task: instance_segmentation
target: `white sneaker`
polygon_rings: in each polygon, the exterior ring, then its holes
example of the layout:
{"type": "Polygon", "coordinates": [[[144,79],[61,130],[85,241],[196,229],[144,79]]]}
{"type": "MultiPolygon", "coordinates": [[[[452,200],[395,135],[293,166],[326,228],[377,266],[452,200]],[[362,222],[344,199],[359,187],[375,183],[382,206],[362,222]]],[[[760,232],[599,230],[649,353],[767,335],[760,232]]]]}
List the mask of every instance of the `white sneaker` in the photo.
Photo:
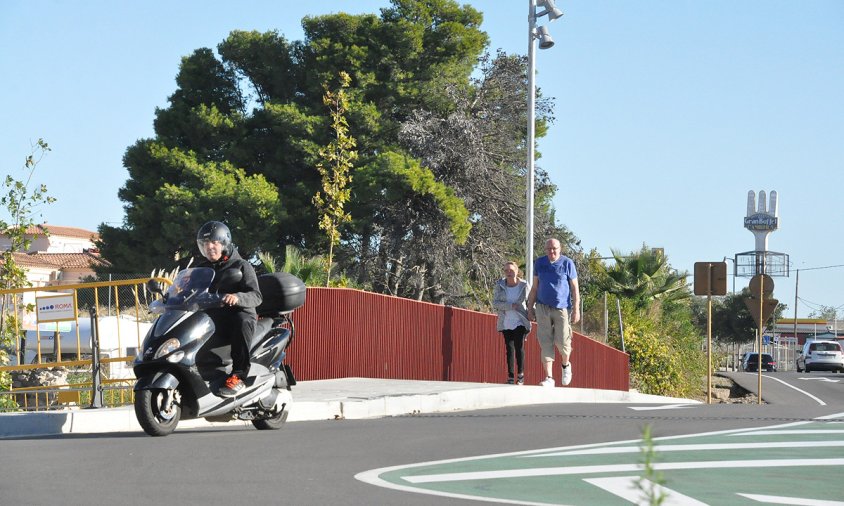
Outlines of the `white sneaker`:
{"type": "Polygon", "coordinates": [[[573,374],[572,369],[572,364],[570,361],[567,366],[562,368],[562,385],[565,386],[569,385],[572,379],[573,374]]]}
{"type": "Polygon", "coordinates": [[[555,381],[553,377],[546,377],[541,383],[540,381],[540,386],[547,387],[554,387],[555,385],[555,381]]]}

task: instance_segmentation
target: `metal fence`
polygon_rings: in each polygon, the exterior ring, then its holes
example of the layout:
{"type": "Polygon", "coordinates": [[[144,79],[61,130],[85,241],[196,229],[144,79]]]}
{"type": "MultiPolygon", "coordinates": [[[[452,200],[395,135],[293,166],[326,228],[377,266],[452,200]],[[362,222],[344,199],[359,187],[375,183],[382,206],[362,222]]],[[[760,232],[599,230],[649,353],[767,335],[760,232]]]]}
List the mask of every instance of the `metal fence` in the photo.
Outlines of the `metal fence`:
{"type": "MultiPolygon", "coordinates": [[[[761,353],[766,354],[770,354],[776,363],[777,371],[791,371],[795,370],[795,360],[803,347],[795,343],[772,343],[768,344],[763,344],[761,353]]],[[[718,348],[722,358],[721,362],[719,366],[721,370],[732,371],[742,371],[742,366],[741,359],[745,353],[757,352],[756,344],[752,343],[740,344],[735,344],[725,345],[718,348]]]]}
{"type": "MultiPolygon", "coordinates": [[[[291,350],[290,361],[298,378],[309,380],[355,376],[375,378],[503,383],[507,379],[503,337],[496,329],[496,315],[349,289],[308,288],[306,305],[293,314],[297,338],[291,350]]],[[[570,386],[627,391],[629,387],[629,355],[576,332],[573,343],[574,378],[570,386]]],[[[537,383],[545,377],[534,325],[525,345],[525,374],[527,383],[537,383]]],[[[555,367],[554,374],[559,382],[562,369],[555,367]]]]}
{"type": "MultiPolygon", "coordinates": [[[[131,403],[133,379],[130,365],[152,318],[148,313],[145,285],[150,278],[129,279],[40,287],[0,290],[0,307],[5,325],[21,323],[24,332],[15,335],[11,348],[12,365],[0,366],[0,374],[9,374],[11,378],[10,390],[0,392],[0,398],[13,401],[22,410],[60,409],[69,405],[89,405],[94,407],[131,403]],[[58,300],[66,309],[52,311],[58,300]]],[[[170,283],[166,278],[156,278],[159,282],[170,283]]]]}

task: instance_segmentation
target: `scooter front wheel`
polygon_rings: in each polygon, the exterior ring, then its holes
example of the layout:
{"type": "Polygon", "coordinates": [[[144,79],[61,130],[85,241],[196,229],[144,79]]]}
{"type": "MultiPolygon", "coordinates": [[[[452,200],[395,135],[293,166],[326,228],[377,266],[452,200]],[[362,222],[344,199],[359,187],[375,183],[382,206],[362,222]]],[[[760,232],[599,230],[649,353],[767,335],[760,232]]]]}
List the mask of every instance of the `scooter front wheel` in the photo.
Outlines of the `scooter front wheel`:
{"type": "Polygon", "coordinates": [[[134,406],[136,417],[144,432],[151,436],[166,436],[174,431],[179,421],[181,413],[181,408],[176,399],[177,390],[154,389],[136,391],[134,406]]]}

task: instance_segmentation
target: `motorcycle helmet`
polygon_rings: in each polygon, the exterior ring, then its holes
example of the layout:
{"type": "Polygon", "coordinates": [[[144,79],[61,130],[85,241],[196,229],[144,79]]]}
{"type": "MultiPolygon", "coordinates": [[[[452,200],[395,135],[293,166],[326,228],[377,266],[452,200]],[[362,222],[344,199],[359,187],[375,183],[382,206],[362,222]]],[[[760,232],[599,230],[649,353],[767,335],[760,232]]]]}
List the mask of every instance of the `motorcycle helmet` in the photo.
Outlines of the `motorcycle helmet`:
{"type": "Polygon", "coordinates": [[[210,241],[217,241],[221,244],[222,250],[222,256],[226,258],[231,255],[232,246],[232,242],[230,230],[224,223],[217,221],[209,221],[200,228],[197,234],[197,245],[202,255],[209,260],[213,260],[207,256],[204,244],[210,241]]]}

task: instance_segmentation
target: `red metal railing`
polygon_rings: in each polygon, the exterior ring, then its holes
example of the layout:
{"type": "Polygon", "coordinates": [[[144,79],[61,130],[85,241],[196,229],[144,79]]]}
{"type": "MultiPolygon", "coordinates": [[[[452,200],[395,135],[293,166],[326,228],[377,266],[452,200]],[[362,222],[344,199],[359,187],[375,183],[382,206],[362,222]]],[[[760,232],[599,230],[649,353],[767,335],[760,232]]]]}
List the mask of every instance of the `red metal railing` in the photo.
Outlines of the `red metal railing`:
{"type": "MultiPolygon", "coordinates": [[[[296,338],[288,359],[298,380],[310,380],[349,377],[502,383],[507,379],[503,337],[496,330],[496,315],[349,289],[325,288],[308,288],[306,304],[295,312],[296,338]]],[[[575,332],[573,346],[574,377],[570,386],[627,391],[629,387],[629,367],[627,354],[575,332]]],[[[525,345],[525,366],[526,384],[537,384],[544,376],[534,325],[525,345]]],[[[559,386],[561,370],[556,366],[554,373],[559,386]]]]}

